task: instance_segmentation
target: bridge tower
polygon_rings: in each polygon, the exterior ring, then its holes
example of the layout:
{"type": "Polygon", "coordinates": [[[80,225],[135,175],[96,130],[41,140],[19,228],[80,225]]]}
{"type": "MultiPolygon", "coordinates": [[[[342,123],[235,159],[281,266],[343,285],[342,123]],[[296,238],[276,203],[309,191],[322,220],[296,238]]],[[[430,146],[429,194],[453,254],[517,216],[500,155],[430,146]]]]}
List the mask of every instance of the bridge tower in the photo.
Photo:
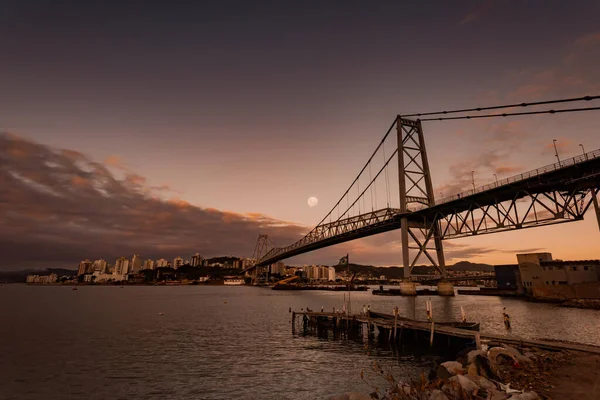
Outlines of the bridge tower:
{"type": "MultiPolygon", "coordinates": [[[[435,204],[434,194],[421,121],[407,119],[397,116],[396,123],[398,150],[399,191],[400,199],[400,211],[404,213],[410,212],[413,205],[430,207],[435,204]]],[[[440,226],[438,221],[425,220],[417,223],[410,223],[405,216],[401,221],[402,260],[404,269],[405,278],[410,278],[411,272],[423,254],[442,276],[446,278],[446,272],[443,248],[440,232],[440,226]]]]}
{"type": "MultiPolygon", "coordinates": [[[[254,263],[256,263],[264,256],[269,252],[271,245],[268,235],[264,234],[260,234],[257,240],[254,251],[253,256],[254,263]]],[[[259,283],[259,281],[264,280],[268,281],[268,274],[270,265],[266,267],[260,267],[256,266],[252,272],[252,284],[255,285],[259,283]]]]}

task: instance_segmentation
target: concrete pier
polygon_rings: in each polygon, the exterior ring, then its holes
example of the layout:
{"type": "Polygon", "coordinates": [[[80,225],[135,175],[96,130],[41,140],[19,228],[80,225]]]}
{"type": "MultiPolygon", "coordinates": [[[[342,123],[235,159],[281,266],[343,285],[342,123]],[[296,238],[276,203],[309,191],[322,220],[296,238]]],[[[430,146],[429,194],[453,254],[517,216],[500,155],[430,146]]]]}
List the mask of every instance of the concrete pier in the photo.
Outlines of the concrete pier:
{"type": "Polygon", "coordinates": [[[438,295],[443,296],[453,296],[455,295],[454,288],[454,284],[451,282],[439,282],[437,285],[438,291],[438,295]]]}
{"type": "Polygon", "coordinates": [[[400,283],[400,291],[401,295],[408,296],[416,296],[417,294],[416,287],[416,283],[407,281],[404,281],[400,283]]]}

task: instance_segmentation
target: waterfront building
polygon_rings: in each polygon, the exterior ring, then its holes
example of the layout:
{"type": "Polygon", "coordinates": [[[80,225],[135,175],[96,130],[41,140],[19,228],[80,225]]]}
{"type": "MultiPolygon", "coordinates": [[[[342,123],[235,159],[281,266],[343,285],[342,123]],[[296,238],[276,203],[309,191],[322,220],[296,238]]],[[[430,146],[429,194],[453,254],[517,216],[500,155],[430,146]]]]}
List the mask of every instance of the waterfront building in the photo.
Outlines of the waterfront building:
{"type": "Polygon", "coordinates": [[[48,275],[28,275],[26,278],[26,283],[43,284],[49,284],[56,283],[59,277],[55,274],[50,274],[48,275]]]}
{"type": "Polygon", "coordinates": [[[241,269],[245,269],[254,265],[255,261],[254,259],[248,258],[244,258],[242,261],[241,269]]]}
{"type": "Polygon", "coordinates": [[[600,299],[600,260],[567,261],[553,260],[550,253],[536,253],[532,254],[518,254],[517,258],[522,291],[526,294],[540,299],[559,300],[576,298],[583,299],[600,299]]]}
{"type": "Polygon", "coordinates": [[[102,273],[106,272],[107,264],[107,263],[105,260],[101,259],[99,260],[95,260],[93,264],[92,268],[90,272],[93,272],[98,271],[102,273]]]}
{"type": "Polygon", "coordinates": [[[240,269],[242,265],[242,260],[237,259],[239,260],[234,260],[233,263],[233,268],[238,269],[240,269]]]}
{"type": "Polygon", "coordinates": [[[335,281],[336,279],[336,271],[334,266],[330,266],[328,270],[328,280],[331,281],[335,281]]]}
{"type": "Polygon", "coordinates": [[[157,260],[155,264],[155,267],[158,268],[163,267],[167,267],[168,265],[168,261],[166,259],[162,259],[162,258],[158,260],[157,260]]]}
{"type": "Polygon", "coordinates": [[[182,264],[183,266],[183,260],[180,256],[174,258],[172,266],[174,269],[178,269],[182,264]]]}
{"type": "Polygon", "coordinates": [[[245,282],[243,278],[240,278],[235,276],[233,277],[225,277],[224,284],[227,285],[243,285],[245,282]]]}
{"type": "Polygon", "coordinates": [[[142,261],[139,255],[135,254],[134,254],[131,260],[130,267],[130,273],[135,274],[139,273],[141,271],[142,267],[142,261]]]}
{"type": "Polygon", "coordinates": [[[85,260],[80,262],[79,265],[77,273],[78,276],[81,275],[91,272],[92,266],[92,262],[88,259],[85,260]]]}
{"type": "Polygon", "coordinates": [[[190,265],[196,267],[201,266],[203,261],[203,258],[198,252],[191,257],[190,265]]]}
{"type": "Polygon", "coordinates": [[[270,273],[273,274],[278,274],[282,276],[283,276],[286,274],[286,270],[285,265],[283,262],[280,261],[273,264],[271,264],[270,269],[271,267],[270,273]]]}
{"type": "Polygon", "coordinates": [[[125,257],[120,257],[120,258],[116,260],[115,265],[113,272],[114,275],[124,275],[128,273],[129,273],[129,259],[125,257]]]}
{"type": "Polygon", "coordinates": [[[144,262],[143,269],[146,270],[153,270],[154,268],[154,261],[150,259],[148,259],[144,262]]]}

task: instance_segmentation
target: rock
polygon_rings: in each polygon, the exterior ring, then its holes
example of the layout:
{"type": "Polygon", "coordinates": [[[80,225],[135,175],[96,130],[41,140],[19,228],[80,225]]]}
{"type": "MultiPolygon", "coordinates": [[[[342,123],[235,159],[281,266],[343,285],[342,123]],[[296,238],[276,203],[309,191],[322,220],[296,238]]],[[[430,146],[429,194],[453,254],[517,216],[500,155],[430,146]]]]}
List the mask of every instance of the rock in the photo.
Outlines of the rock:
{"type": "Polygon", "coordinates": [[[495,390],[497,389],[496,385],[487,379],[481,376],[477,376],[473,377],[474,376],[468,376],[469,380],[470,379],[481,388],[486,390],[487,391],[495,390]]]}
{"type": "Polygon", "coordinates": [[[540,398],[537,394],[536,392],[530,391],[532,392],[528,392],[520,394],[516,394],[510,397],[509,400],[539,400],[540,398]]]}
{"type": "Polygon", "coordinates": [[[508,351],[508,352],[514,356],[519,363],[525,365],[529,365],[533,362],[531,358],[527,356],[522,354],[515,348],[506,344],[502,344],[502,347],[508,351]]]}
{"type": "Polygon", "coordinates": [[[329,398],[329,400],[372,400],[372,396],[363,393],[353,392],[348,392],[341,395],[334,396],[329,398]]]}
{"type": "Polygon", "coordinates": [[[440,364],[437,370],[437,376],[441,379],[446,380],[453,376],[464,373],[461,363],[454,361],[448,361],[440,364]]]}
{"type": "Polygon", "coordinates": [[[451,383],[452,382],[453,382],[457,383],[466,393],[472,394],[475,390],[479,389],[479,388],[472,380],[467,377],[463,375],[457,375],[450,378],[451,383]]]}
{"type": "Polygon", "coordinates": [[[438,389],[434,389],[431,393],[429,397],[429,400],[449,400],[447,396],[442,391],[438,389]]]}
{"type": "Polygon", "coordinates": [[[502,392],[496,390],[494,391],[488,391],[488,396],[487,400],[505,400],[509,398],[508,395],[502,392]]]}
{"type": "Polygon", "coordinates": [[[472,364],[477,356],[486,357],[486,352],[482,350],[471,350],[467,355],[467,364],[472,364]]]}
{"type": "Polygon", "coordinates": [[[501,376],[501,366],[507,366],[512,365],[518,362],[512,352],[504,348],[500,347],[492,347],[488,352],[488,358],[490,365],[491,370],[495,376],[501,376]]]}
{"type": "Polygon", "coordinates": [[[480,355],[475,355],[472,365],[471,363],[467,368],[468,374],[472,376],[482,376],[486,378],[495,378],[496,376],[492,370],[490,366],[490,362],[487,357],[480,355]]]}

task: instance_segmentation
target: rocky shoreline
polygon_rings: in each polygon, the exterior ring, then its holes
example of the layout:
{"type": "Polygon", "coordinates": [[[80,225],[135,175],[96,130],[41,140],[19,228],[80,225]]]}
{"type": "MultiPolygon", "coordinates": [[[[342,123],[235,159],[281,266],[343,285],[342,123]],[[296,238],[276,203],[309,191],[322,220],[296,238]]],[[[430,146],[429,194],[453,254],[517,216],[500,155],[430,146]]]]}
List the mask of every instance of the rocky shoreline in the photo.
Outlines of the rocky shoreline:
{"type": "Polygon", "coordinates": [[[564,350],[556,351],[544,350],[532,347],[518,349],[505,343],[490,344],[489,348],[485,344],[482,350],[466,349],[459,353],[455,360],[442,363],[432,370],[428,377],[421,377],[421,381],[410,381],[398,380],[389,373],[384,371],[374,362],[373,371],[386,379],[391,385],[385,391],[377,390],[370,394],[356,393],[347,393],[332,397],[329,400],[463,400],[467,399],[488,400],[547,400],[551,399],[568,400],[600,399],[600,387],[595,382],[600,380],[600,356],[564,350]],[[572,375],[574,370],[577,375],[576,381],[572,375]]]}

